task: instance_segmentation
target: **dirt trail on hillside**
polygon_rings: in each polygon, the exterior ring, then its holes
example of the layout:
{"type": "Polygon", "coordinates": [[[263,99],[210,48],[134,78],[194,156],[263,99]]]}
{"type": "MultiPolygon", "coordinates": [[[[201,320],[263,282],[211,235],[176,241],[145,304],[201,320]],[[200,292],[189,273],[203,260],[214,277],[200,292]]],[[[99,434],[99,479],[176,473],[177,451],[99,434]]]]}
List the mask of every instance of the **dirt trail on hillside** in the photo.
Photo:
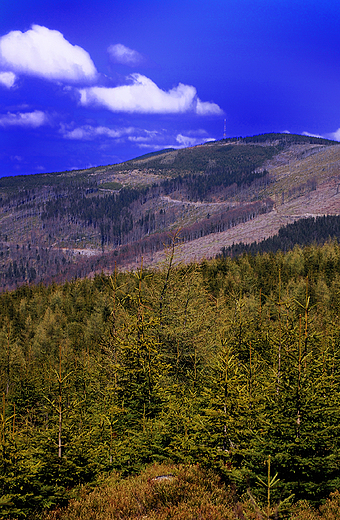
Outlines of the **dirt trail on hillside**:
{"type": "Polygon", "coordinates": [[[224,207],[228,209],[232,207],[239,206],[240,204],[239,202],[231,201],[226,200],[221,202],[202,202],[198,201],[194,202],[187,200],[174,199],[168,196],[161,196],[160,199],[165,202],[169,204],[180,205],[190,207],[188,206],[195,207],[203,207],[207,209],[216,208],[220,209],[224,207]]]}

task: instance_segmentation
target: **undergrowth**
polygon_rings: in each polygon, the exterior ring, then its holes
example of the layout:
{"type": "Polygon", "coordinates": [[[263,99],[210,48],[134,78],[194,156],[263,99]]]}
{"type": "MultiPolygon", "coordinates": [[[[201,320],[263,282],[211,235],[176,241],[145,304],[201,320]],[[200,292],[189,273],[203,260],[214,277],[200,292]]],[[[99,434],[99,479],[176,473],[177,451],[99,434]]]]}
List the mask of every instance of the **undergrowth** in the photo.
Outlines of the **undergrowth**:
{"type": "Polygon", "coordinates": [[[123,478],[116,473],[105,479],[98,487],[91,491],[85,486],[81,489],[77,498],[71,501],[68,507],[57,509],[38,517],[42,520],[142,520],[261,520],[277,519],[302,520],[336,520],[340,518],[340,493],[336,492],[316,511],[307,502],[303,501],[280,513],[275,503],[268,514],[265,508],[255,502],[251,492],[241,497],[237,497],[233,489],[226,486],[213,471],[202,469],[199,465],[185,466],[151,465],[139,475],[123,478]]]}

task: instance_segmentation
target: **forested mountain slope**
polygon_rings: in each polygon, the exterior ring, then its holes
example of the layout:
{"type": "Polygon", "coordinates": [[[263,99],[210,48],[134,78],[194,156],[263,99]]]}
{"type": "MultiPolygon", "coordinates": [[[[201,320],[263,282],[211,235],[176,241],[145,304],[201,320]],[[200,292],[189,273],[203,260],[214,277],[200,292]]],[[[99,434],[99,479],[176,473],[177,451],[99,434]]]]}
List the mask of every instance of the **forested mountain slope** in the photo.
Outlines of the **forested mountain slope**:
{"type": "Polygon", "coordinates": [[[139,267],[142,256],[144,265],[156,265],[161,261],[164,245],[168,245],[177,231],[177,240],[181,247],[176,254],[178,261],[213,257],[234,242],[259,240],[275,234],[280,227],[301,217],[339,213],[338,189],[340,176],[340,146],[335,142],[311,137],[286,134],[266,134],[249,138],[229,139],[180,150],[166,150],[143,156],[121,164],[98,167],[87,170],[2,178],[0,182],[0,284],[2,289],[15,287],[19,284],[58,281],[91,275],[102,270],[111,272],[115,264],[126,269],[139,267]]]}

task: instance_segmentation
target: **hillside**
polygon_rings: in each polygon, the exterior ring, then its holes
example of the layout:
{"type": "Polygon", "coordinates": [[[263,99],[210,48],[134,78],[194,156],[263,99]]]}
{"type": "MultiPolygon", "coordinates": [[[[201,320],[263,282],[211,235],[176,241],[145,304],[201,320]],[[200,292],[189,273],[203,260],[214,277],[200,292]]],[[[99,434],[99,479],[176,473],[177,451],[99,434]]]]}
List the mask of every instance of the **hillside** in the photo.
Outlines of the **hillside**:
{"type": "Polygon", "coordinates": [[[0,182],[0,281],[2,289],[12,288],[23,283],[61,281],[76,277],[91,276],[100,271],[112,271],[116,263],[122,269],[134,269],[140,265],[143,256],[144,265],[156,266],[164,260],[164,247],[170,244],[177,230],[176,262],[215,257],[223,248],[239,242],[248,243],[262,240],[277,233],[281,227],[304,217],[339,213],[340,145],[332,141],[304,136],[285,134],[267,134],[259,136],[224,140],[181,150],[168,149],[119,164],[98,167],[87,170],[2,178],[0,182]]]}

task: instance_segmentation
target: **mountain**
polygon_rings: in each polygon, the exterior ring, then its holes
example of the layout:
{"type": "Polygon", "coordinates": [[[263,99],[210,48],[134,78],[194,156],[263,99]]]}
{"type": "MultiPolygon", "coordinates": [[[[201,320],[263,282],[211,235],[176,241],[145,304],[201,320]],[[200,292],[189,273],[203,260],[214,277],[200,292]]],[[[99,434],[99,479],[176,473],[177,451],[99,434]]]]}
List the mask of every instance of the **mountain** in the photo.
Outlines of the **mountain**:
{"type": "Polygon", "coordinates": [[[180,150],[168,149],[144,155],[124,163],[97,167],[83,170],[0,178],[0,283],[2,290],[11,289],[24,283],[57,282],[77,277],[93,276],[96,272],[111,271],[116,264],[121,269],[134,269],[142,263],[146,266],[158,266],[164,258],[164,248],[175,244],[175,261],[202,260],[219,254],[233,244],[259,242],[278,233],[279,229],[303,218],[338,214],[340,205],[340,145],[336,142],[314,137],[286,134],[265,134],[257,136],[222,140],[180,150]]]}

